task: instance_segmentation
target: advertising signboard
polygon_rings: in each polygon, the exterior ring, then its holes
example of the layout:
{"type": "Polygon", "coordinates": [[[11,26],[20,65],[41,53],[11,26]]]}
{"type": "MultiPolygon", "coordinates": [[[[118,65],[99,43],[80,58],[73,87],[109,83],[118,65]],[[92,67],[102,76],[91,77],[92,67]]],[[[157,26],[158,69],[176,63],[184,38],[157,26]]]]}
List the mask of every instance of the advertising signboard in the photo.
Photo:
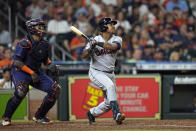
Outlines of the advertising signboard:
{"type": "MultiPolygon", "coordinates": [[[[125,114],[127,118],[160,119],[161,93],[161,80],[159,75],[130,75],[126,76],[118,76],[116,77],[116,81],[118,100],[121,110],[125,114]]],[[[78,77],[71,76],[73,77],[69,77],[69,112],[70,120],[81,119],[85,119],[86,117],[86,112],[91,108],[96,106],[101,102],[104,100],[103,93],[101,89],[91,82],[89,78],[84,76],[85,77],[78,77]]],[[[110,111],[99,117],[100,118],[112,118],[112,111],[110,111]]]]}

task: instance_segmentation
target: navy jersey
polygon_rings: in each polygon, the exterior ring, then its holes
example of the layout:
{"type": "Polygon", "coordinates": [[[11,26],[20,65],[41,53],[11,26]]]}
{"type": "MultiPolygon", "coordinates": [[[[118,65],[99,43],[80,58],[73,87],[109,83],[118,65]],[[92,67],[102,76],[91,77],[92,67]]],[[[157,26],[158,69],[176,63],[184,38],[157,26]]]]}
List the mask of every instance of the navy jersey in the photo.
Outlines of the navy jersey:
{"type": "Polygon", "coordinates": [[[48,41],[42,40],[38,43],[37,43],[29,37],[27,35],[26,37],[17,43],[16,48],[13,59],[16,60],[23,62],[23,63],[36,72],[39,72],[42,63],[46,63],[48,59],[48,54],[49,46],[48,41]]]}

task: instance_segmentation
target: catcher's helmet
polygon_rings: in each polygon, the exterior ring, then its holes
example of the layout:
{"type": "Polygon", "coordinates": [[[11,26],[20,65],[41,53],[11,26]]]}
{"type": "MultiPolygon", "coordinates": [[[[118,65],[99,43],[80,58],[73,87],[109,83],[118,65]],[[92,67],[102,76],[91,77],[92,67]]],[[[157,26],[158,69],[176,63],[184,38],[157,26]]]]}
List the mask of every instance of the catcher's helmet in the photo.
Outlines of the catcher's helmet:
{"type": "Polygon", "coordinates": [[[46,27],[45,20],[44,22],[41,18],[37,18],[35,19],[31,19],[27,21],[26,22],[25,26],[26,24],[27,33],[28,31],[31,35],[32,34],[40,36],[43,36],[43,33],[46,33],[46,27]]]}
{"type": "Polygon", "coordinates": [[[104,18],[103,18],[99,21],[98,26],[98,27],[101,32],[105,32],[108,28],[107,24],[112,23],[114,23],[114,25],[117,24],[117,21],[115,20],[110,19],[112,18],[106,17],[104,18]]]}

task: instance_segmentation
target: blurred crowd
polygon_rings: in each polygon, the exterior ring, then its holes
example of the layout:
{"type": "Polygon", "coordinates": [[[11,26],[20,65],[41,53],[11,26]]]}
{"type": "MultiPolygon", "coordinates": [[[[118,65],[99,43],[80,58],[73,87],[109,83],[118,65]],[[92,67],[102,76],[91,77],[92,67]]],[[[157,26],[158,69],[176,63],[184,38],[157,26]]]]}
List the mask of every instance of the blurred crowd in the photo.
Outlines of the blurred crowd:
{"type": "MultiPolygon", "coordinates": [[[[196,0],[15,0],[17,1],[7,0],[13,10],[12,13],[20,13],[24,18],[28,19],[40,17],[47,21],[47,31],[48,33],[47,38],[51,45],[56,44],[69,53],[77,60],[81,60],[81,54],[86,42],[84,39],[74,34],[69,27],[73,25],[90,37],[94,36],[98,34],[97,26],[100,19],[104,17],[110,17],[117,20],[119,22],[116,26],[116,35],[123,37],[123,44],[118,56],[119,60],[130,63],[139,61],[170,62],[191,62],[196,61],[196,0]]],[[[12,54],[18,41],[24,36],[15,37],[11,36],[11,32],[8,32],[5,27],[3,21],[0,20],[0,70],[3,72],[0,81],[0,88],[12,87],[8,73],[13,60],[12,59],[12,54]]]]}
{"type": "MultiPolygon", "coordinates": [[[[50,44],[57,44],[62,48],[73,56],[76,60],[81,60],[80,56],[85,45],[85,40],[71,32],[70,27],[72,24],[88,36],[95,36],[98,32],[97,28],[99,20],[104,17],[110,17],[117,20],[119,22],[116,26],[116,35],[123,37],[123,43],[122,48],[119,53],[119,59],[126,62],[149,61],[153,61],[157,62],[168,61],[176,62],[181,61],[189,62],[196,61],[196,0],[17,0],[16,3],[10,2],[9,3],[14,9],[15,12],[19,13],[27,19],[40,17],[47,21],[47,25],[48,39],[50,44]]],[[[12,64],[11,55],[11,51],[14,50],[15,45],[20,38],[12,38],[9,32],[3,29],[1,22],[0,24],[0,69],[2,69],[6,66],[12,64]],[[9,46],[3,46],[7,44],[9,46]]]]}

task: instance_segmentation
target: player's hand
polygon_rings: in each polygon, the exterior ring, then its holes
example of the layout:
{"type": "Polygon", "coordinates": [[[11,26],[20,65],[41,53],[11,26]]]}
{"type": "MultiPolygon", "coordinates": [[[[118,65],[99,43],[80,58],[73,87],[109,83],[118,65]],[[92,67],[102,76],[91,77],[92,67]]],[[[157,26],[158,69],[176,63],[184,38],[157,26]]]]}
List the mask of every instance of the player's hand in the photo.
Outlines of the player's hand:
{"type": "Polygon", "coordinates": [[[94,49],[97,43],[95,39],[92,37],[89,39],[91,49],[94,49]]]}
{"type": "Polygon", "coordinates": [[[34,72],[31,76],[31,77],[33,81],[33,83],[38,83],[39,82],[39,78],[37,74],[35,73],[34,72]]]}

